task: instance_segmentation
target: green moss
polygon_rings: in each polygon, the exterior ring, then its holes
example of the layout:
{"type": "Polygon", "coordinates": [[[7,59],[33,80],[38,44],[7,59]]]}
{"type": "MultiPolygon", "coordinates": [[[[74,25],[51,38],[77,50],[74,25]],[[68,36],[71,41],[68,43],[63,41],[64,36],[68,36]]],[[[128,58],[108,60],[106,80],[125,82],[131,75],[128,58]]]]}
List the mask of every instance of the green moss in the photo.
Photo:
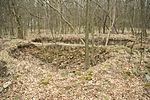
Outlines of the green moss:
{"type": "Polygon", "coordinates": [[[145,86],[150,88],[150,83],[146,83],[145,86]]]}
{"type": "Polygon", "coordinates": [[[53,76],[50,74],[46,75],[50,78],[53,76]]]}
{"type": "Polygon", "coordinates": [[[110,66],[109,64],[103,64],[103,67],[107,67],[106,68],[110,66]]]}
{"type": "Polygon", "coordinates": [[[81,76],[82,74],[82,73],[77,71],[76,73],[75,71],[75,75],[81,76]]]}
{"type": "Polygon", "coordinates": [[[87,73],[91,75],[93,72],[93,71],[89,69],[90,70],[86,70],[87,73]]]}
{"type": "Polygon", "coordinates": [[[42,79],[40,83],[40,85],[44,84],[42,85],[48,85],[49,83],[49,79],[47,78],[43,79],[42,79]]]}
{"type": "Polygon", "coordinates": [[[131,72],[125,72],[125,76],[131,76],[131,72]]]}
{"type": "Polygon", "coordinates": [[[130,72],[125,72],[121,75],[123,76],[121,77],[126,79],[130,76],[131,76],[132,73],[130,72]]]}
{"type": "Polygon", "coordinates": [[[90,75],[83,75],[82,77],[87,80],[92,80],[92,76],[90,75]]]}

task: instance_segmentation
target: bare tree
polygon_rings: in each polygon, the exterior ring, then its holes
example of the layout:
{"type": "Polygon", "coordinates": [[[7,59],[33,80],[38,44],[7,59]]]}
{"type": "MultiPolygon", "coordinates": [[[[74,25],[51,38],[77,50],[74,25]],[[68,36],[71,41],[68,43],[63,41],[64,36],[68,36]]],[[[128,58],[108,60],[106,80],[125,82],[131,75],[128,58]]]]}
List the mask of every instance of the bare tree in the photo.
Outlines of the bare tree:
{"type": "Polygon", "coordinates": [[[85,38],[85,69],[88,69],[89,67],[89,63],[90,65],[89,60],[89,8],[90,0],[86,0],[86,17],[85,15],[86,19],[86,25],[85,38]]]}

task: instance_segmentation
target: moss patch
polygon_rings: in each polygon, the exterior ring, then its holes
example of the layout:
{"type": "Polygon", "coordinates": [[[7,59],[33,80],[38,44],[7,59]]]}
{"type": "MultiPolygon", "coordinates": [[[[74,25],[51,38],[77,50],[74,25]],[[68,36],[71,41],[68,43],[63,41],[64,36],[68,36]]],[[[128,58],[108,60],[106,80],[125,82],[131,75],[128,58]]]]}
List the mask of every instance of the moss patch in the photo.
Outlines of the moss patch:
{"type": "Polygon", "coordinates": [[[89,70],[91,69],[87,70],[86,69],[86,73],[90,75],[93,74],[93,70],[89,70]]]}
{"type": "Polygon", "coordinates": [[[125,76],[131,76],[131,72],[125,72],[125,76]]]}
{"type": "Polygon", "coordinates": [[[82,77],[86,80],[92,80],[92,76],[90,75],[83,75],[82,77]]]}
{"type": "Polygon", "coordinates": [[[74,73],[76,74],[75,75],[81,76],[82,74],[82,73],[78,71],[74,73]]]}
{"type": "Polygon", "coordinates": [[[150,88],[150,83],[146,83],[145,86],[150,88]]]}
{"type": "Polygon", "coordinates": [[[49,79],[47,78],[43,79],[42,79],[40,83],[40,85],[48,85],[49,83],[49,79]]]}

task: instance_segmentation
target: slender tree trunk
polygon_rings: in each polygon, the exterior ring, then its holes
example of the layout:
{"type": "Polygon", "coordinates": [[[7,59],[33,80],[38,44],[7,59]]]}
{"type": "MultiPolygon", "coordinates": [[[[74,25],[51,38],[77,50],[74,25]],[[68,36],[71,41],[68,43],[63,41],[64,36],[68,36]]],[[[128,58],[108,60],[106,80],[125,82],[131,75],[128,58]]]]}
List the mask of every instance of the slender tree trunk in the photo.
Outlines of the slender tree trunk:
{"type": "Polygon", "coordinates": [[[90,67],[89,63],[90,65],[89,60],[89,3],[90,5],[89,0],[86,0],[86,27],[85,40],[85,69],[87,69],[90,67]]]}
{"type": "Polygon", "coordinates": [[[142,65],[143,57],[144,48],[143,45],[143,33],[144,35],[146,28],[145,30],[145,26],[144,19],[145,21],[144,17],[145,19],[144,10],[145,4],[145,0],[140,0],[140,14],[141,12],[140,16],[140,20],[141,24],[140,22],[141,33],[140,31],[141,35],[140,33],[141,37],[141,42],[140,40],[141,44],[141,48],[140,52],[141,52],[140,65],[142,65]]]}
{"type": "Polygon", "coordinates": [[[110,35],[114,27],[116,16],[116,6],[117,0],[113,1],[115,2],[115,5],[113,9],[113,17],[110,29],[109,30],[106,40],[105,46],[107,46],[109,41],[110,35]]]}
{"type": "MultiPolygon", "coordinates": [[[[108,17],[108,13],[106,13],[103,26],[103,33],[105,34],[106,29],[106,25],[108,17]]],[[[107,7],[107,11],[109,12],[110,0],[107,0],[107,4],[108,2],[107,7]]]]}
{"type": "Polygon", "coordinates": [[[30,26],[30,30],[32,34],[33,32],[33,18],[31,17],[30,26]]]}

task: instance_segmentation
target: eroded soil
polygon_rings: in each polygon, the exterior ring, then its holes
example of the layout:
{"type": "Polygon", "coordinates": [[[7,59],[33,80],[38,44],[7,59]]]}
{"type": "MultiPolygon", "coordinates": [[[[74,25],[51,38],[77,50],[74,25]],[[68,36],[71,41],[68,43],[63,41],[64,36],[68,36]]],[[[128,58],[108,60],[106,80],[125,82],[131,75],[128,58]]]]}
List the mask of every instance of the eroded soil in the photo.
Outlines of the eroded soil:
{"type": "MultiPolygon", "coordinates": [[[[10,51],[10,55],[17,59],[22,56],[25,55],[29,54],[37,58],[46,63],[49,63],[50,66],[54,68],[55,67],[59,69],[63,69],[78,70],[83,70],[84,68],[84,57],[85,59],[84,47],[72,47],[70,46],[54,45],[44,47],[42,46],[38,47],[32,44],[28,44],[23,46],[18,46],[18,47],[10,51]]],[[[104,48],[100,47],[102,48],[90,48],[90,57],[93,57],[93,59],[90,59],[90,65],[93,66],[98,65],[96,64],[101,63],[103,62],[107,59],[109,58],[109,53],[110,53],[108,49],[104,48]],[[95,52],[97,53],[93,55],[92,54],[92,49],[94,53],[95,52]]]]}

